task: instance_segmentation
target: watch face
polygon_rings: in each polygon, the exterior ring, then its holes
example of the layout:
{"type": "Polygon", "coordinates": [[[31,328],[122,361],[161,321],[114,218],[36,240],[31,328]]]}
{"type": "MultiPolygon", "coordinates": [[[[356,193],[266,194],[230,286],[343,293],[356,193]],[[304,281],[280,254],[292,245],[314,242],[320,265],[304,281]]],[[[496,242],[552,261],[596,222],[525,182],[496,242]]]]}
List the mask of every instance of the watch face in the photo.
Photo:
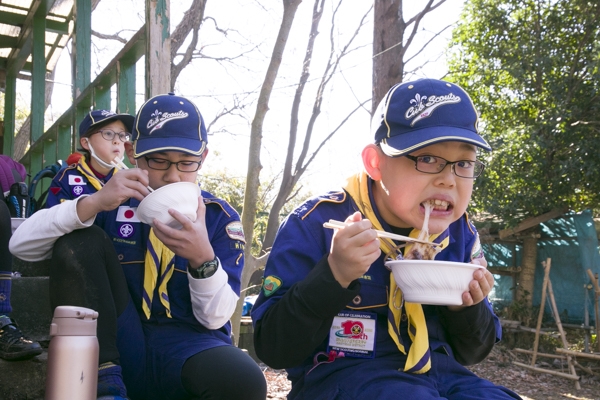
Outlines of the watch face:
{"type": "Polygon", "coordinates": [[[218,266],[219,265],[215,263],[211,263],[206,265],[202,268],[202,269],[200,273],[203,278],[207,278],[213,276],[216,271],[218,266]]]}

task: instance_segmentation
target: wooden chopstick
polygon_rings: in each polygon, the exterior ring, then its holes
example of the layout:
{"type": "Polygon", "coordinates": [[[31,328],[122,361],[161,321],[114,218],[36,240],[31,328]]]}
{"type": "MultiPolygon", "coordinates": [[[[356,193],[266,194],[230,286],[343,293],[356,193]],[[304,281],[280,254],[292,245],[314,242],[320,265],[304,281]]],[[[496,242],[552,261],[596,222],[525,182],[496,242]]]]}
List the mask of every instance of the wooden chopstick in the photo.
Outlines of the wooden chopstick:
{"type": "MultiPolygon", "coordinates": [[[[113,160],[112,159],[111,163],[116,169],[121,170],[125,170],[129,169],[126,164],[125,164],[120,160],[115,160],[117,159],[113,160]]],[[[154,191],[150,186],[146,186],[150,193],[154,191]]]]}
{"type": "MultiPolygon", "coordinates": [[[[436,247],[441,246],[441,244],[427,241],[420,240],[413,238],[405,236],[387,232],[378,230],[374,230],[376,231],[378,237],[381,237],[408,242],[424,243],[436,247]]],[[[326,222],[322,225],[327,228],[336,229],[342,228],[349,225],[343,222],[334,220],[329,220],[329,222],[326,222]]]]}

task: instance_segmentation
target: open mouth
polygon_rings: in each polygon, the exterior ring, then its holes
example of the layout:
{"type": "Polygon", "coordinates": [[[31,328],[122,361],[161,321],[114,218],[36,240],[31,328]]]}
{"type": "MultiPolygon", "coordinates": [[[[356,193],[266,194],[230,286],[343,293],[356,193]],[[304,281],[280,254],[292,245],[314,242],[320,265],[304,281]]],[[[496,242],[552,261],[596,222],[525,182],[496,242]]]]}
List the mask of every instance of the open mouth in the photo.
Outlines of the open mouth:
{"type": "Polygon", "coordinates": [[[425,204],[428,204],[432,209],[432,211],[447,211],[452,209],[452,204],[447,201],[436,199],[434,200],[429,200],[425,202],[421,203],[421,206],[425,208],[425,204]]]}

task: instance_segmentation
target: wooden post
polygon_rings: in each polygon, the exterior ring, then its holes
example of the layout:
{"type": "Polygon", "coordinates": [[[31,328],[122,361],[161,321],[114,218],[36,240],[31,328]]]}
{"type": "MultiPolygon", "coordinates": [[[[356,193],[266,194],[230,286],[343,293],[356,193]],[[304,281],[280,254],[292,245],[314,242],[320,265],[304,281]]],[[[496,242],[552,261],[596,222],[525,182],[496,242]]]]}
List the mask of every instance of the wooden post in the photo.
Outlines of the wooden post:
{"type": "Polygon", "coordinates": [[[537,356],[537,351],[539,344],[540,331],[544,312],[548,283],[551,264],[551,259],[547,258],[546,262],[542,262],[544,269],[544,275],[540,307],[536,328],[534,344],[533,349],[533,354],[531,362],[531,366],[534,366],[537,356]]]}
{"type": "MultiPolygon", "coordinates": [[[[548,295],[549,295],[555,320],[561,336],[563,347],[568,350],[568,344],[560,319],[559,313],[556,305],[555,298],[553,292],[551,280],[549,278],[548,283],[548,295]]],[[[566,354],[567,362],[571,373],[575,378],[577,375],[573,361],[570,355],[566,354]]],[[[580,390],[581,388],[578,378],[575,382],[575,386],[577,390],[580,390]]]]}
{"type": "Polygon", "coordinates": [[[587,269],[587,273],[594,287],[594,292],[595,294],[594,299],[595,319],[596,341],[596,346],[599,352],[600,350],[600,307],[599,303],[600,295],[600,286],[598,282],[598,275],[594,276],[594,275],[590,269],[587,269]]]}

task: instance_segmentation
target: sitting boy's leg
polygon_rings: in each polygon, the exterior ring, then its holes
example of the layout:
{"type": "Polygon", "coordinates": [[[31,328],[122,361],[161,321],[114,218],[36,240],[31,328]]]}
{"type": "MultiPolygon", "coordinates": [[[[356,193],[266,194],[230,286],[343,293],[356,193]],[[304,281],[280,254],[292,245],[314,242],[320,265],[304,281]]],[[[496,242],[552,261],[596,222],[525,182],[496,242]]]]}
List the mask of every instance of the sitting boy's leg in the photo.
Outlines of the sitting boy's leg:
{"type": "Polygon", "coordinates": [[[60,238],[55,244],[50,269],[50,302],[52,308],[62,305],[80,306],[92,309],[98,312],[97,335],[100,349],[99,357],[98,396],[114,396],[126,398],[126,390],[123,382],[117,346],[117,315],[124,310],[129,300],[129,295],[124,275],[113,245],[103,230],[95,226],[74,231],[60,238]]]}
{"type": "Polygon", "coordinates": [[[0,201],[0,358],[7,360],[22,360],[31,358],[42,353],[42,348],[38,343],[29,339],[19,328],[15,320],[8,316],[12,311],[11,301],[12,271],[12,255],[9,251],[8,246],[11,235],[11,219],[9,210],[4,201],[0,201]]]}
{"type": "Polygon", "coordinates": [[[192,396],[204,399],[226,399],[265,400],[267,393],[266,380],[261,369],[249,355],[236,347],[228,345],[209,349],[195,355],[188,359],[182,367],[182,380],[184,387],[192,396]]]}

